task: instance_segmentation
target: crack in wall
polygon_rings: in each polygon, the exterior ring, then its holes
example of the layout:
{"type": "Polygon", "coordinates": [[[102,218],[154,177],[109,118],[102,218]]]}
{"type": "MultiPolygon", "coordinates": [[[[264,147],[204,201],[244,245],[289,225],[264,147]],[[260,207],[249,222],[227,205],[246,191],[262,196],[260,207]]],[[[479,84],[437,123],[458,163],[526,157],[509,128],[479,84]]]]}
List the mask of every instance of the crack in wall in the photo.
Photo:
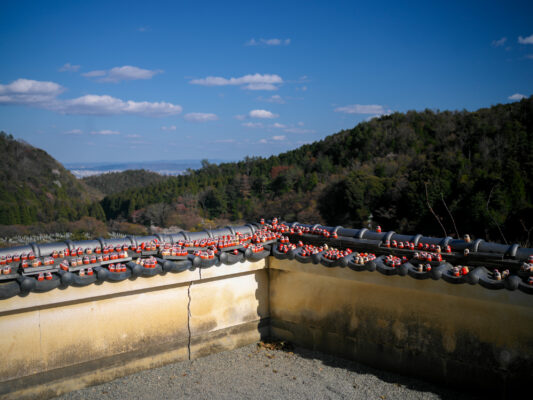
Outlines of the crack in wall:
{"type": "Polygon", "coordinates": [[[192,340],[191,331],[191,325],[190,321],[191,317],[191,311],[190,309],[192,297],[191,299],[191,287],[193,283],[192,280],[188,286],[188,294],[187,315],[187,319],[188,339],[188,360],[191,360],[191,338],[192,340]]]}

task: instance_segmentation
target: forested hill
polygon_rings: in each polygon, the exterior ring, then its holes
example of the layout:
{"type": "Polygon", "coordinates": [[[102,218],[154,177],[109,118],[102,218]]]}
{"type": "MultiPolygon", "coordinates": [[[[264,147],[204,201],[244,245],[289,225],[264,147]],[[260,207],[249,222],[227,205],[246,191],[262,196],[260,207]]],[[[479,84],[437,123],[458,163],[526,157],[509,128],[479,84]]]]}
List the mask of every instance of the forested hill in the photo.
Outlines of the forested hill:
{"type": "Polygon", "coordinates": [[[43,150],[34,147],[25,142],[16,140],[10,135],[0,131],[0,225],[6,225],[21,224],[25,225],[40,222],[46,222],[62,220],[69,221],[77,220],[85,216],[92,216],[103,220],[105,217],[99,203],[95,202],[101,195],[80,182],[58,162],[43,150]]]}
{"type": "Polygon", "coordinates": [[[500,105],[474,112],[436,112],[432,111],[397,113],[362,123],[350,130],[341,131],[322,140],[270,158],[247,158],[241,162],[212,165],[205,163],[202,169],[141,188],[129,190],[105,198],[100,202],[108,219],[126,218],[134,222],[176,225],[188,228],[196,216],[234,220],[276,215],[288,220],[357,227],[380,224],[383,229],[439,235],[447,234],[455,236],[467,233],[486,239],[526,243],[533,238],[533,97],[515,103],[500,105]]]}
{"type": "Polygon", "coordinates": [[[133,188],[139,188],[155,182],[159,182],[168,178],[155,172],[148,171],[143,169],[136,170],[128,170],[120,172],[112,172],[86,177],[81,180],[87,185],[94,188],[105,195],[110,195],[133,188]]]}

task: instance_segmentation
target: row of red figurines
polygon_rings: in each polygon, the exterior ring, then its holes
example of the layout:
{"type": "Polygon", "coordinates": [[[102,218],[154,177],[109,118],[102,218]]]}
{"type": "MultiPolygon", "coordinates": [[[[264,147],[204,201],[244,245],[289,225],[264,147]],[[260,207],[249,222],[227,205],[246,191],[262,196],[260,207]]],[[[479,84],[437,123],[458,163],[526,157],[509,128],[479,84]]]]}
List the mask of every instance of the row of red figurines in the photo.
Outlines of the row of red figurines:
{"type": "Polygon", "coordinates": [[[441,262],[443,259],[442,254],[438,253],[430,253],[422,252],[418,253],[418,252],[414,254],[413,258],[416,259],[429,262],[434,261],[441,262]]]}
{"type": "Polygon", "coordinates": [[[215,258],[216,250],[212,250],[202,251],[198,250],[194,252],[193,255],[199,257],[204,260],[211,260],[215,258]]]}
{"type": "Polygon", "coordinates": [[[146,268],[155,268],[157,265],[157,260],[153,257],[149,257],[149,258],[141,260],[141,265],[142,265],[146,268]]]}
{"type": "MultiPolygon", "coordinates": [[[[414,242],[405,241],[405,242],[401,241],[391,240],[393,241],[387,240],[384,243],[385,247],[390,248],[394,248],[410,250],[416,250],[414,249],[422,250],[430,252],[441,253],[442,249],[441,249],[440,245],[431,244],[419,242],[416,247],[414,242]]],[[[451,246],[447,245],[445,248],[446,253],[451,253],[451,246]]]]}
{"type": "Polygon", "coordinates": [[[257,253],[261,252],[265,250],[263,245],[261,244],[252,244],[247,247],[247,248],[251,249],[253,253],[257,253]]]}
{"type": "Polygon", "coordinates": [[[69,267],[73,267],[98,263],[121,259],[128,258],[128,254],[127,251],[123,251],[119,253],[117,253],[100,255],[96,256],[97,255],[88,256],[73,258],[69,260],[65,260],[60,263],[60,268],[68,271],[69,267]]]}
{"type": "Polygon", "coordinates": [[[387,266],[395,268],[395,267],[399,267],[402,264],[408,261],[407,260],[406,256],[401,258],[393,255],[389,255],[384,258],[384,262],[387,266]]]}
{"type": "Polygon", "coordinates": [[[161,256],[187,256],[188,254],[187,250],[181,246],[165,247],[166,248],[160,249],[161,256]]]}
{"type": "Polygon", "coordinates": [[[376,259],[376,255],[373,253],[359,253],[355,252],[353,256],[353,262],[356,264],[363,265],[367,263],[376,259]]]}
{"type": "Polygon", "coordinates": [[[300,255],[304,257],[311,256],[311,255],[320,253],[328,249],[327,248],[326,246],[320,246],[320,247],[308,244],[304,244],[302,243],[304,242],[300,241],[298,243],[298,247],[301,248],[300,255]]]}
{"type": "Polygon", "coordinates": [[[0,256],[0,265],[4,265],[9,264],[13,262],[18,262],[22,260],[25,261],[29,260],[33,260],[36,258],[34,253],[32,252],[27,252],[29,253],[24,253],[15,255],[11,255],[9,254],[4,256],[0,256]]]}
{"type": "Polygon", "coordinates": [[[127,270],[127,268],[125,264],[118,263],[116,264],[109,264],[108,266],[108,270],[111,272],[117,272],[115,273],[126,272],[127,270]]]}
{"type": "Polygon", "coordinates": [[[86,269],[88,270],[82,269],[81,268],[78,272],[79,276],[81,277],[88,276],[92,276],[94,273],[93,269],[90,267],[86,269]]]}
{"type": "Polygon", "coordinates": [[[336,249],[333,248],[326,251],[323,255],[324,258],[331,260],[338,260],[352,254],[352,250],[348,248],[348,249],[344,250],[344,251],[336,249]]]}
{"type": "Polygon", "coordinates": [[[285,253],[285,254],[294,249],[296,249],[296,245],[292,244],[284,244],[280,243],[278,246],[278,251],[285,253]]]}

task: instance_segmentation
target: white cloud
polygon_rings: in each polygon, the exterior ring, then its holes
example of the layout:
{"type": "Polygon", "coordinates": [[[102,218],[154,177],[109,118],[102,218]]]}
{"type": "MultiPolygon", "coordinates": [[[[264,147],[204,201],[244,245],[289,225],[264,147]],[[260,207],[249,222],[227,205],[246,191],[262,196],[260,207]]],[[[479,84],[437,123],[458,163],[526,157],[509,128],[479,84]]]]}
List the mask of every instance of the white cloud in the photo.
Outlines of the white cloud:
{"type": "Polygon", "coordinates": [[[218,115],[211,113],[189,113],[184,116],[184,120],[196,122],[201,122],[214,121],[218,119],[218,115]]]}
{"type": "Polygon", "coordinates": [[[251,90],[262,90],[271,91],[276,90],[279,88],[278,87],[272,84],[268,83],[252,83],[243,87],[244,89],[251,90]]]}
{"type": "Polygon", "coordinates": [[[282,135],[278,135],[280,136],[273,136],[272,139],[276,141],[282,141],[286,139],[286,136],[282,135]]]}
{"type": "Polygon", "coordinates": [[[182,110],[181,106],[165,102],[138,102],[130,100],[126,101],[106,95],[87,95],[72,99],[57,99],[58,95],[65,91],[63,87],[57,83],[24,79],[19,79],[7,85],[0,85],[0,104],[19,104],[38,107],[65,114],[73,115],[138,115],[154,117],[166,116],[179,114],[182,110]]]}
{"type": "Polygon", "coordinates": [[[272,125],[270,125],[274,128],[281,129],[286,128],[286,125],[279,123],[275,123],[272,125]]]}
{"type": "Polygon", "coordinates": [[[234,118],[238,120],[242,120],[241,121],[246,119],[246,115],[235,115],[234,118]]]}
{"type": "Polygon", "coordinates": [[[518,101],[523,99],[527,97],[526,96],[522,94],[518,93],[516,93],[508,97],[509,100],[518,101]]]}
{"type": "Polygon", "coordinates": [[[300,121],[296,124],[299,126],[304,126],[304,122],[300,121]]]}
{"type": "Polygon", "coordinates": [[[303,134],[308,133],[313,133],[316,131],[312,130],[299,128],[295,127],[290,127],[292,128],[288,128],[284,129],[284,132],[291,133],[303,134]]]}
{"type": "Polygon", "coordinates": [[[271,103],[284,104],[285,102],[285,100],[279,95],[273,95],[267,98],[259,97],[258,96],[258,100],[267,102],[271,103]]]}
{"type": "Polygon", "coordinates": [[[385,111],[382,105],[367,105],[353,104],[355,105],[350,105],[336,108],[334,111],[349,114],[385,114],[385,111]]]}
{"type": "Polygon", "coordinates": [[[228,79],[227,78],[210,76],[204,78],[192,80],[188,83],[205,86],[239,86],[249,90],[277,90],[278,86],[284,82],[279,75],[273,74],[261,74],[257,73],[255,74],[250,74],[236,78],[232,77],[228,79]]]}
{"type": "Polygon", "coordinates": [[[65,63],[59,70],[59,72],[76,72],[80,69],[80,65],[73,65],[69,63],[65,63]]]}
{"type": "Polygon", "coordinates": [[[218,139],[220,140],[215,140],[215,143],[234,143],[237,141],[234,139],[218,139]]]}
{"type": "Polygon", "coordinates": [[[289,45],[291,43],[291,39],[287,38],[288,39],[280,39],[276,38],[268,39],[262,39],[256,40],[253,38],[251,39],[244,44],[247,46],[256,46],[260,45],[271,46],[289,45]]]}
{"type": "Polygon", "coordinates": [[[164,72],[161,70],[148,70],[133,66],[124,66],[120,67],[115,67],[109,70],[98,70],[92,71],[82,74],[83,76],[88,77],[102,77],[97,81],[102,82],[110,82],[117,83],[121,81],[128,80],[142,80],[151,79],[154,75],[164,72]]]}
{"type": "Polygon", "coordinates": [[[248,115],[252,118],[269,119],[277,118],[279,115],[273,113],[267,110],[259,109],[255,109],[257,110],[251,110],[248,115]]]}
{"type": "Polygon", "coordinates": [[[119,131],[109,130],[101,130],[99,131],[94,131],[90,132],[92,136],[93,135],[119,135],[120,133],[119,131]]]}
{"type": "Polygon", "coordinates": [[[166,131],[176,131],[176,129],[177,129],[175,125],[170,125],[172,126],[161,126],[161,130],[166,131]]]}
{"type": "Polygon", "coordinates": [[[142,136],[138,134],[129,134],[125,136],[128,138],[139,138],[142,136]]]}
{"type": "Polygon", "coordinates": [[[100,77],[106,75],[106,71],[102,70],[95,70],[85,73],[81,74],[82,76],[91,78],[92,77],[100,77]]]}
{"type": "Polygon", "coordinates": [[[533,34],[527,37],[518,36],[518,43],[523,44],[533,44],[533,34]]]}
{"type": "Polygon", "coordinates": [[[267,144],[267,140],[265,139],[260,139],[259,142],[261,144],[267,144]]]}
{"type": "Polygon", "coordinates": [[[78,129],[74,129],[64,132],[64,134],[69,135],[78,135],[83,133],[82,130],[78,129]]]}
{"type": "Polygon", "coordinates": [[[263,126],[264,125],[260,122],[246,122],[241,124],[242,126],[250,128],[262,128],[263,126]]]}
{"type": "Polygon", "coordinates": [[[149,102],[145,101],[139,102],[129,100],[126,101],[106,95],[87,95],[67,100],[59,101],[50,108],[63,114],[82,115],[138,115],[154,117],[166,116],[179,114],[182,110],[181,106],[165,102],[149,102]]]}
{"type": "Polygon", "coordinates": [[[36,104],[50,101],[64,91],[63,87],[57,83],[45,81],[39,81],[24,79],[18,79],[7,85],[0,85],[0,104],[36,104]]]}
{"type": "Polygon", "coordinates": [[[137,31],[142,32],[146,32],[151,30],[149,26],[142,26],[138,28],[137,31]]]}
{"type": "Polygon", "coordinates": [[[507,38],[505,37],[500,38],[502,39],[492,41],[491,45],[494,47],[500,47],[504,45],[507,40],[507,38]]]}

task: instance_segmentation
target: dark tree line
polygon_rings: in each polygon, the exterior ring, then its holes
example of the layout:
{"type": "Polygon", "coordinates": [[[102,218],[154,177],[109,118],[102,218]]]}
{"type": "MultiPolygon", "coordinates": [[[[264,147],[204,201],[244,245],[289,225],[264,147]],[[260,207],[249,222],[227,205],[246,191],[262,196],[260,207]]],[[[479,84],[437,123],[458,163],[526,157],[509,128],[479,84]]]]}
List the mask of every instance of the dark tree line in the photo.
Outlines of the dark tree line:
{"type": "Polygon", "coordinates": [[[140,188],[132,189],[105,197],[100,203],[108,219],[120,219],[147,223],[156,219],[163,224],[179,223],[184,215],[199,215],[206,218],[224,218],[230,220],[255,219],[261,216],[277,215],[287,220],[357,227],[381,225],[383,229],[439,235],[471,235],[497,241],[516,241],[530,245],[533,235],[533,97],[515,103],[496,106],[474,112],[436,112],[432,111],[397,113],[362,123],[350,130],[341,131],[322,140],[279,155],[266,158],[246,158],[240,162],[215,165],[204,162],[201,169],[140,188]]]}

